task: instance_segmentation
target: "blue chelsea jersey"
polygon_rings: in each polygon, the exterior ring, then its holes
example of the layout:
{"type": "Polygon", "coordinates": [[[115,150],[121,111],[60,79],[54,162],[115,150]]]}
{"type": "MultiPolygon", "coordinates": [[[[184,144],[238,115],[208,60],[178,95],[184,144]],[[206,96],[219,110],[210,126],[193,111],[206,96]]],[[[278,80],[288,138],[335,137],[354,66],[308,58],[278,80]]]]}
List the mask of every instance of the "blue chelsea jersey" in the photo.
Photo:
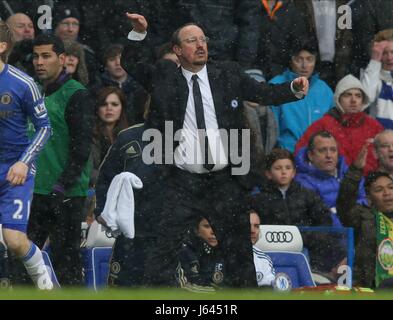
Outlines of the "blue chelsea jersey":
{"type": "Polygon", "coordinates": [[[22,161],[28,165],[32,163],[49,138],[51,134],[50,124],[43,97],[33,79],[18,69],[10,65],[5,64],[3,70],[0,74],[0,163],[5,163],[18,161],[22,161]],[[28,119],[29,117],[35,129],[35,134],[31,141],[28,137],[27,133],[28,129],[28,119]]]}

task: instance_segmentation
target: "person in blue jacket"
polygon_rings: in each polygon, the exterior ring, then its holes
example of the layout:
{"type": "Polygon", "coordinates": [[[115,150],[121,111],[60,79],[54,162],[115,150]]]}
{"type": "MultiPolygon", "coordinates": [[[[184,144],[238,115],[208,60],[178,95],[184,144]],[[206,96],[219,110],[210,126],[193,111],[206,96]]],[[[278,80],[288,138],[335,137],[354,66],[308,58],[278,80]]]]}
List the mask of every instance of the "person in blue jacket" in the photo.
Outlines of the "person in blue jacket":
{"type": "MultiPolygon", "coordinates": [[[[316,133],[310,138],[308,147],[301,148],[295,159],[296,161],[297,173],[294,179],[304,187],[314,191],[318,194],[330,210],[332,219],[332,225],[336,227],[343,227],[336,213],[336,205],[340,184],[345,174],[348,170],[348,166],[345,162],[344,157],[338,154],[338,149],[337,142],[332,134],[326,131],[321,131],[316,133]]],[[[367,205],[367,201],[364,188],[363,178],[360,186],[357,200],[358,204],[367,205]]]]}
{"type": "Polygon", "coordinates": [[[304,76],[308,78],[310,85],[309,91],[307,95],[304,99],[282,104],[271,108],[277,121],[279,129],[278,145],[282,148],[284,148],[291,152],[294,152],[297,140],[301,137],[307,128],[315,121],[321,118],[333,105],[333,92],[329,86],[314,73],[316,64],[317,52],[315,45],[311,42],[304,41],[298,45],[291,56],[288,69],[283,73],[271,79],[268,83],[275,84],[280,84],[291,81],[299,76],[304,76]]]}

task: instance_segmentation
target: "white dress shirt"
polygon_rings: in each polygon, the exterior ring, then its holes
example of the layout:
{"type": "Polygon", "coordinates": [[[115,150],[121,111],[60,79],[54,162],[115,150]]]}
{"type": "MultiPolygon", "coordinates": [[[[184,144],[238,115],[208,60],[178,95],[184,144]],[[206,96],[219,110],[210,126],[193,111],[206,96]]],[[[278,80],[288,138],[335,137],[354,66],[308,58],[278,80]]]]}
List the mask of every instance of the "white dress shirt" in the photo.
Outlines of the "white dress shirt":
{"type": "MultiPolygon", "coordinates": [[[[203,166],[203,160],[198,133],[193,93],[193,83],[192,76],[196,74],[182,68],[182,73],[188,83],[189,92],[182,132],[179,144],[175,151],[174,160],[176,166],[184,170],[194,173],[207,173],[208,171],[203,166]]],[[[218,125],[213,98],[208,78],[207,69],[206,65],[197,73],[202,98],[206,128],[211,154],[215,165],[211,171],[217,171],[225,168],[228,164],[228,156],[225,151],[223,143],[218,129],[218,125]]]]}

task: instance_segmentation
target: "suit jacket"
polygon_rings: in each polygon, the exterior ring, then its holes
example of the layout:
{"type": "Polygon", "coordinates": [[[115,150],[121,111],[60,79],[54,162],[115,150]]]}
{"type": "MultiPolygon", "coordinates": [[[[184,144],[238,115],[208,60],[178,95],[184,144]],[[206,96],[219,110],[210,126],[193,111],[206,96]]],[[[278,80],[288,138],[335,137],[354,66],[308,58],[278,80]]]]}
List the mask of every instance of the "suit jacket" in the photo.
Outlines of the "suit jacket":
{"type": "MultiPolygon", "coordinates": [[[[181,71],[171,60],[159,60],[154,66],[148,63],[152,53],[146,52],[146,43],[148,39],[141,41],[130,41],[122,54],[121,63],[124,69],[136,79],[151,95],[151,101],[149,119],[150,126],[164,132],[165,121],[173,121],[174,133],[183,127],[189,92],[186,80],[181,71]]],[[[222,129],[241,129],[246,128],[243,113],[243,100],[258,102],[263,105],[277,105],[297,99],[292,92],[289,83],[274,85],[259,83],[245,74],[237,63],[233,62],[207,63],[207,71],[217,117],[218,127],[222,129]]],[[[174,148],[178,145],[175,141],[174,148]]]]}

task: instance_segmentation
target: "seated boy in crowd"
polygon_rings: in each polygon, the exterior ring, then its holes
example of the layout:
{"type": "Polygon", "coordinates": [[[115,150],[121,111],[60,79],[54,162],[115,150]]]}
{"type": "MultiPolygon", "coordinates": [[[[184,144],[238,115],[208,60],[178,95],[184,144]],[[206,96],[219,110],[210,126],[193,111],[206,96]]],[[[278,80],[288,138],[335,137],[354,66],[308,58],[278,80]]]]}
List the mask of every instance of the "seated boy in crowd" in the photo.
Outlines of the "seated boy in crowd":
{"type": "MultiPolygon", "coordinates": [[[[271,153],[266,157],[265,174],[267,182],[258,186],[260,193],[253,195],[250,206],[258,212],[261,220],[264,224],[281,225],[310,226],[331,226],[331,222],[330,211],[319,196],[313,191],[302,186],[294,180],[296,174],[295,161],[293,155],[288,151],[284,149],[273,149],[271,153]]],[[[340,242],[332,236],[326,236],[326,234],[321,234],[316,236],[303,236],[303,240],[310,253],[310,265],[314,272],[325,274],[331,273],[343,258],[343,253],[340,247],[340,242]]]]}
{"type": "Polygon", "coordinates": [[[261,220],[264,224],[287,225],[318,226],[324,225],[329,227],[331,224],[330,212],[321,199],[316,193],[303,187],[293,179],[296,174],[295,161],[293,155],[288,151],[284,149],[274,149],[266,158],[265,176],[267,177],[267,182],[258,186],[260,193],[256,194],[252,199],[252,206],[260,215],[261,220]]]}

